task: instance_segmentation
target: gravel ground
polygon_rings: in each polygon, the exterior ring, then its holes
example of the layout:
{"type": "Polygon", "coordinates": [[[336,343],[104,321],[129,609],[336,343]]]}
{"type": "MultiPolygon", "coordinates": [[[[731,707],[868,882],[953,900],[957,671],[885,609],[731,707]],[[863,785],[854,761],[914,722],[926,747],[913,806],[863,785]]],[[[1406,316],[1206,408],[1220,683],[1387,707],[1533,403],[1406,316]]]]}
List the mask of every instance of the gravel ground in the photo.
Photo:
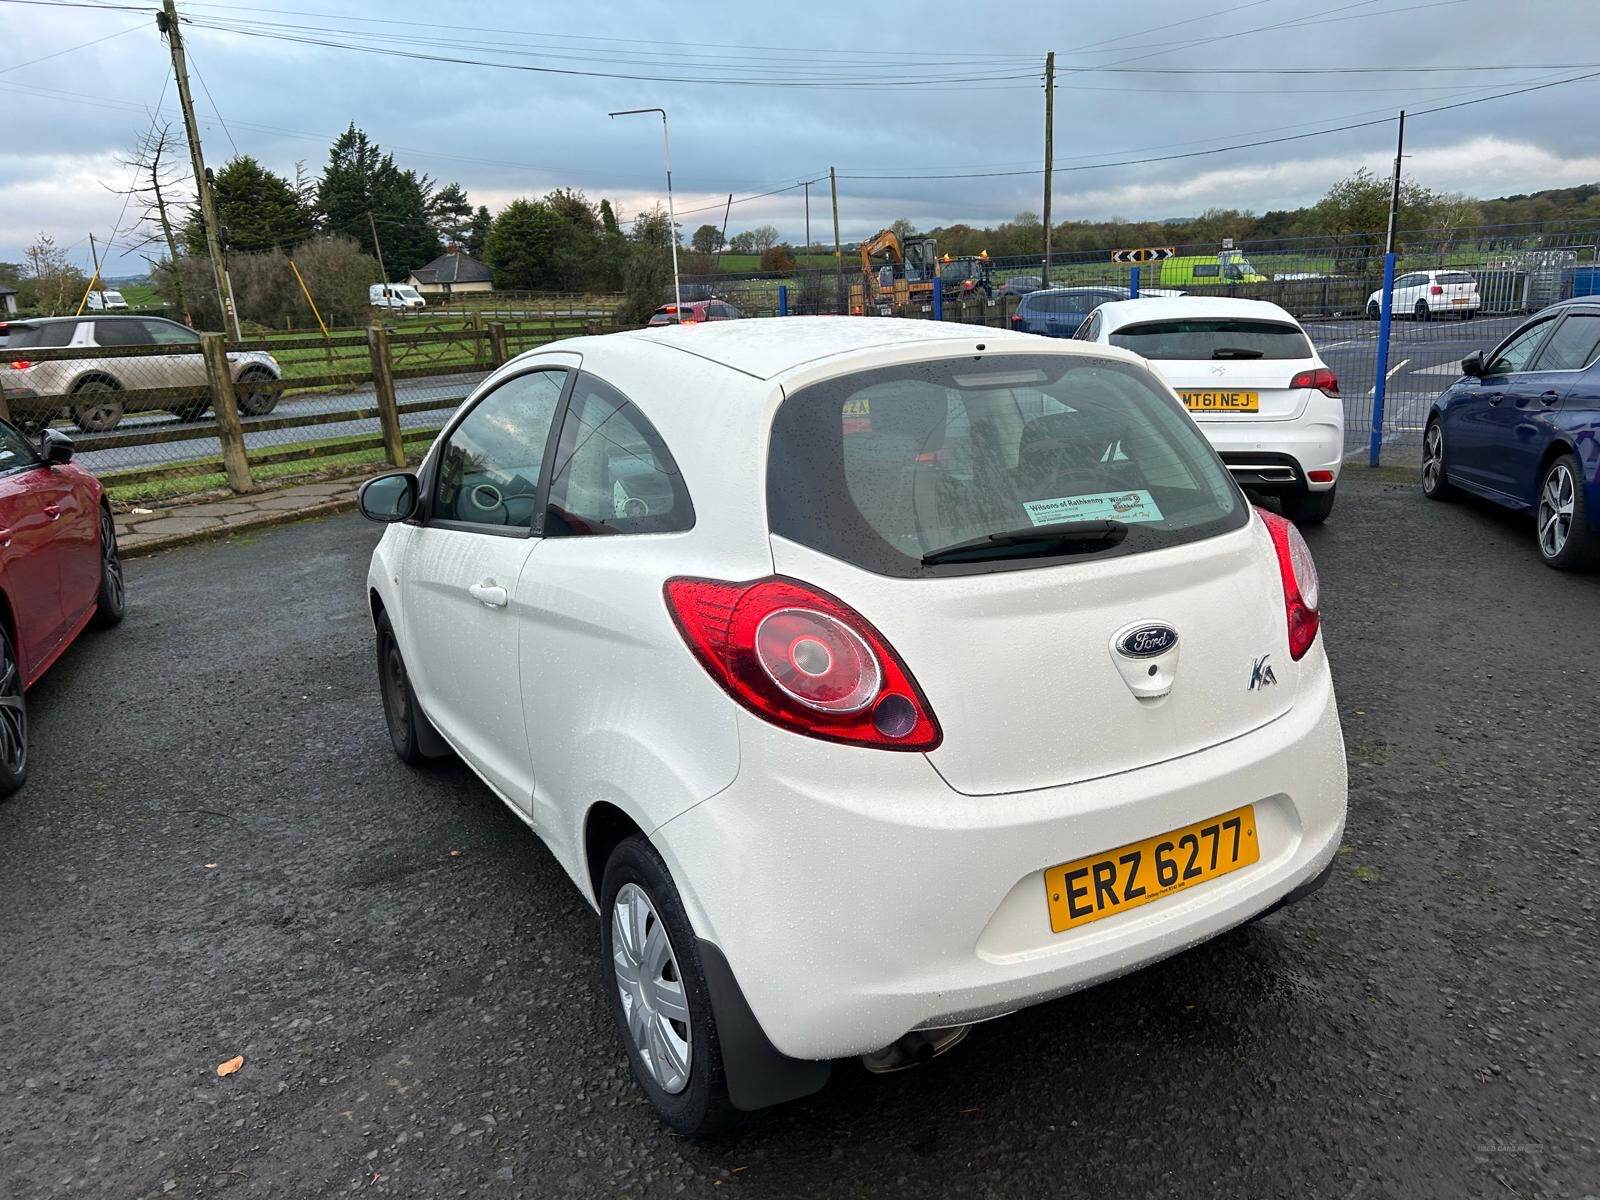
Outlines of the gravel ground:
{"type": "Polygon", "coordinates": [[[1525,523],[1477,504],[1431,505],[1411,486],[1347,482],[1332,523],[1313,534],[1352,770],[1348,840],[1329,886],[1307,902],[1121,981],[978,1028],[961,1048],[921,1071],[879,1078],[845,1065],[821,1095],[766,1114],[723,1142],[695,1145],[663,1133],[632,1084],[600,998],[595,919],[542,846],[459,765],[417,774],[396,764],[385,743],[360,587],[376,528],[346,516],[131,562],[128,622],[75,648],[31,696],[36,774],[0,811],[0,1193],[12,1197],[602,1195],[888,1196],[1579,1197],[1600,1193],[1600,949],[1593,783],[1600,761],[1590,727],[1600,663],[1600,579],[1563,577],[1539,565],[1525,523]],[[240,1053],[245,1066],[225,1080],[213,1068],[240,1053]]]}

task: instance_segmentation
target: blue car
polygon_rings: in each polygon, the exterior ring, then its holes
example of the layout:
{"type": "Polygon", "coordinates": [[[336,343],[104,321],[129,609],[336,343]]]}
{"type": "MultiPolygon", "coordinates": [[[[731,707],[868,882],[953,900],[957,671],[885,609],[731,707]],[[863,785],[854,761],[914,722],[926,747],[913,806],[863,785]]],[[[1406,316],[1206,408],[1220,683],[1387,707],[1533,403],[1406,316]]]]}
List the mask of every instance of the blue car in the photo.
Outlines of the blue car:
{"type": "Polygon", "coordinates": [[[1424,433],[1423,491],[1431,499],[1447,499],[1459,491],[1475,493],[1510,508],[1534,513],[1538,548],[1545,563],[1559,569],[1589,569],[1600,565],[1600,354],[1600,297],[1584,297],[1556,304],[1531,317],[1489,354],[1472,354],[1462,361],[1463,377],[1449,387],[1433,404],[1424,433]]]}
{"type": "Polygon", "coordinates": [[[1050,287],[1023,295],[1011,320],[1012,327],[1019,331],[1055,337],[1069,338],[1073,336],[1091,311],[1104,303],[1130,298],[1127,287],[1107,286],[1050,287]]]}

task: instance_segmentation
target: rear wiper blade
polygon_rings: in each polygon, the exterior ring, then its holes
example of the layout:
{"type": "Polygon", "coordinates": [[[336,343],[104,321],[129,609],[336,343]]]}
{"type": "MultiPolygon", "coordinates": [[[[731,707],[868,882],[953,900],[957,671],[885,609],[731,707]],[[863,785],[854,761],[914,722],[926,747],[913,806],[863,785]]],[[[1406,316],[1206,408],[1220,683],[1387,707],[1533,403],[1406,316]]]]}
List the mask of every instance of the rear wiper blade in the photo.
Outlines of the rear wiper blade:
{"type": "Polygon", "coordinates": [[[990,557],[1008,557],[1016,547],[1029,547],[1028,553],[1047,554],[1066,546],[1081,546],[1092,551],[1119,544],[1127,535],[1129,526],[1121,520],[1095,520],[1060,522],[983,535],[925,553],[920,561],[926,566],[958,559],[975,562],[990,557]]]}
{"type": "Polygon", "coordinates": [[[1262,350],[1240,347],[1218,347],[1213,350],[1212,359],[1259,359],[1265,356],[1262,350]]]}

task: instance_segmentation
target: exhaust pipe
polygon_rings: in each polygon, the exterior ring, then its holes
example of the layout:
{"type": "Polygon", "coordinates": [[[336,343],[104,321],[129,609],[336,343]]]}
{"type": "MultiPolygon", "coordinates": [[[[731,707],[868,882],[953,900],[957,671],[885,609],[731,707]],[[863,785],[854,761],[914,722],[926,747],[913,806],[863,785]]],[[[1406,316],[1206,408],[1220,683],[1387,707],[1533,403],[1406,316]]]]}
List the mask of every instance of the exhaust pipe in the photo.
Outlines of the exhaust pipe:
{"type": "Polygon", "coordinates": [[[925,1064],[956,1047],[964,1040],[973,1026],[969,1024],[943,1028],[912,1031],[883,1049],[861,1056],[861,1062],[869,1072],[883,1074],[905,1070],[925,1064]]]}

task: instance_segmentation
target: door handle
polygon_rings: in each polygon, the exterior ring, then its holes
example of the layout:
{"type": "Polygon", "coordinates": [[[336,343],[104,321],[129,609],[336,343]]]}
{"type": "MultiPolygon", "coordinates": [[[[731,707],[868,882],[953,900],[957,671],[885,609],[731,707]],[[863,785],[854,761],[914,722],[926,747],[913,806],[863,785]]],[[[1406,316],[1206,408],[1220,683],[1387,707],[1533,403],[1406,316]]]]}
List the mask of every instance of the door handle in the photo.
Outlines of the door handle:
{"type": "Polygon", "coordinates": [[[1539,397],[1541,404],[1548,406],[1557,402],[1559,398],[1559,393],[1553,390],[1542,393],[1539,397]]]}
{"type": "Polygon", "coordinates": [[[468,594],[479,603],[491,608],[502,608],[507,606],[509,601],[509,595],[506,588],[496,585],[490,580],[486,580],[482,583],[470,585],[467,589],[468,594]]]}
{"type": "Polygon", "coordinates": [[[1496,392],[1489,395],[1487,398],[1489,406],[1498,406],[1504,398],[1504,393],[1496,392]]]}
{"type": "Polygon", "coordinates": [[[0,548],[8,547],[11,543],[12,539],[12,530],[9,528],[4,528],[0,530],[0,548]]]}
{"type": "Polygon", "coordinates": [[[57,520],[61,515],[62,510],[60,506],[51,504],[44,507],[45,513],[49,516],[51,520],[57,520]]]}

